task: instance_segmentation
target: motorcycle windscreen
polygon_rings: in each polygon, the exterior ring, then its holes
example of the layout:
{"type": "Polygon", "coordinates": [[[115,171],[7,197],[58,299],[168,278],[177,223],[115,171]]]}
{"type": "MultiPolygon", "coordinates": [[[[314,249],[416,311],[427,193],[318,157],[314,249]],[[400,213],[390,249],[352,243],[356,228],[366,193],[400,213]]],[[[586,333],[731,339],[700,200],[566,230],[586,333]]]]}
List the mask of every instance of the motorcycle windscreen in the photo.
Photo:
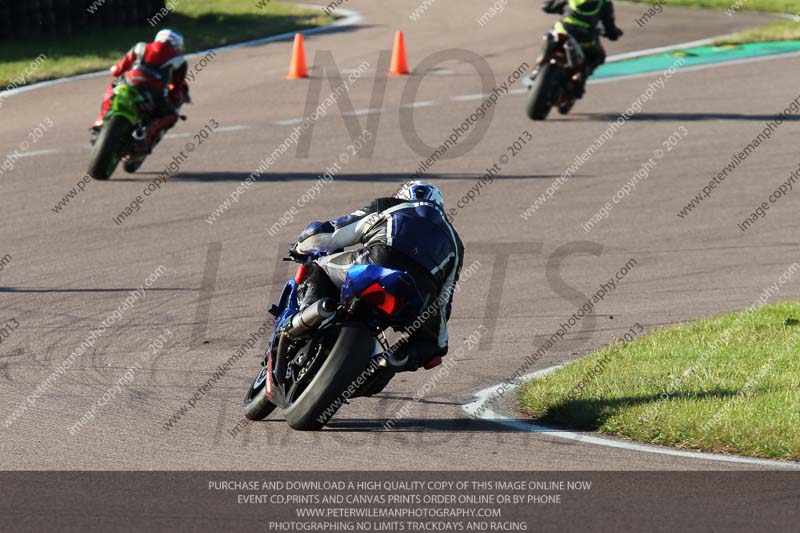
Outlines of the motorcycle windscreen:
{"type": "Polygon", "coordinates": [[[417,289],[413,278],[405,272],[368,264],[366,265],[354,265],[349,268],[347,276],[341,292],[342,301],[355,297],[369,300],[368,296],[380,291],[386,293],[381,299],[377,307],[395,323],[401,324],[413,321],[422,310],[423,300],[417,289]]]}

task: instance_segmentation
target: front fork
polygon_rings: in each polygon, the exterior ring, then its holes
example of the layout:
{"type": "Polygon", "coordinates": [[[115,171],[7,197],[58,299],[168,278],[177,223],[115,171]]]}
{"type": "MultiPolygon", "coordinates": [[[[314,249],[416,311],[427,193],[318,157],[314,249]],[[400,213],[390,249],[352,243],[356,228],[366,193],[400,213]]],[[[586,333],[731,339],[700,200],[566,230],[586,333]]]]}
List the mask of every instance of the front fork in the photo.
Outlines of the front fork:
{"type": "Polygon", "coordinates": [[[543,35],[543,45],[540,54],[537,58],[531,77],[533,79],[535,79],[539,72],[541,66],[551,58],[557,41],[551,31],[543,35]]]}

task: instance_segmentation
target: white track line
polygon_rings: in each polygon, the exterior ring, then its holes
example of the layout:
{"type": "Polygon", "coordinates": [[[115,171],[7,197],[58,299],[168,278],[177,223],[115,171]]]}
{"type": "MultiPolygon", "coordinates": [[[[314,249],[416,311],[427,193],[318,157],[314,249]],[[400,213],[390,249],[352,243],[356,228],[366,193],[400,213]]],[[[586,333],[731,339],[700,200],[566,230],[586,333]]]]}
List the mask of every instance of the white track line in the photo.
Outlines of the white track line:
{"type": "Polygon", "coordinates": [[[60,149],[45,149],[41,150],[30,151],[17,154],[19,158],[37,156],[41,155],[60,154],[65,153],[60,149]]]}
{"type": "Polygon", "coordinates": [[[436,105],[437,103],[436,101],[432,101],[422,101],[403,104],[400,105],[401,108],[417,108],[430,107],[436,105]]]}
{"type": "Polygon", "coordinates": [[[298,124],[304,122],[306,119],[306,117],[302,117],[298,118],[294,118],[278,120],[272,122],[272,124],[281,126],[298,124]]]}
{"type": "MultiPolygon", "coordinates": [[[[41,150],[21,153],[19,157],[27,157],[54,154],[64,154],[64,149],[47,149],[45,150],[41,150]]],[[[214,133],[219,132],[223,133],[228,132],[232,132],[244,130],[253,128],[252,126],[242,125],[232,125],[234,126],[229,126],[217,128],[214,133]]],[[[165,135],[163,139],[173,139],[188,138],[193,135],[190,133],[174,133],[165,135]]],[[[92,150],[92,145],[88,143],[80,144],[80,148],[84,150],[92,150]]]]}
{"type": "Polygon", "coordinates": [[[356,109],[351,112],[346,112],[342,113],[342,116],[361,116],[365,115],[382,113],[385,110],[382,108],[364,108],[362,109],[356,109]]]}
{"type": "Polygon", "coordinates": [[[239,131],[253,128],[252,126],[244,125],[234,125],[232,126],[225,126],[217,128],[214,132],[228,132],[239,131]]]}
{"type": "MultiPolygon", "coordinates": [[[[479,391],[475,394],[476,400],[461,406],[464,412],[472,418],[477,418],[517,429],[523,431],[540,433],[548,436],[591,444],[640,452],[695,459],[763,466],[774,468],[790,470],[800,470],[800,463],[753,458],[735,455],[730,455],[702,452],[686,451],[653,445],[637,444],[632,442],[579,433],[513,419],[505,416],[487,408],[478,416],[477,411],[499,390],[503,387],[502,383],[479,391]]],[[[543,376],[563,367],[563,365],[557,365],[521,377],[520,381],[527,381],[543,376]]],[[[512,393],[519,385],[509,385],[504,394],[512,393]]]]}
{"type": "Polygon", "coordinates": [[[451,96],[449,100],[456,101],[462,101],[481,100],[489,97],[491,93],[487,94],[479,93],[470,94],[455,96],[451,96]]]}

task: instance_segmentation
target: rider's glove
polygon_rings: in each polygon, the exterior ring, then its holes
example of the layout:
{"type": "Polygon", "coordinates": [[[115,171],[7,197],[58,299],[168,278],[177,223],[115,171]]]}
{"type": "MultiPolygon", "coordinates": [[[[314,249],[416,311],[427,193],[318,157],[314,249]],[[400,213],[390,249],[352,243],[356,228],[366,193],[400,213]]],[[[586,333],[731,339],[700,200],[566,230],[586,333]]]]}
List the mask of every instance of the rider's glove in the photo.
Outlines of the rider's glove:
{"type": "Polygon", "coordinates": [[[555,7],[556,0],[545,0],[542,4],[542,11],[549,14],[563,13],[563,7],[559,8],[555,7]]]}
{"type": "Polygon", "coordinates": [[[613,28],[606,30],[606,37],[611,41],[615,41],[620,37],[623,35],[623,31],[617,27],[613,27],[613,28]]]}
{"type": "Polygon", "coordinates": [[[307,255],[297,250],[298,242],[290,243],[288,252],[291,258],[296,260],[300,260],[305,259],[306,256],[307,255]]]}
{"type": "Polygon", "coordinates": [[[298,242],[303,242],[314,235],[321,234],[331,234],[335,232],[335,228],[330,221],[323,222],[315,221],[308,224],[301,233],[298,238],[298,242]]]}

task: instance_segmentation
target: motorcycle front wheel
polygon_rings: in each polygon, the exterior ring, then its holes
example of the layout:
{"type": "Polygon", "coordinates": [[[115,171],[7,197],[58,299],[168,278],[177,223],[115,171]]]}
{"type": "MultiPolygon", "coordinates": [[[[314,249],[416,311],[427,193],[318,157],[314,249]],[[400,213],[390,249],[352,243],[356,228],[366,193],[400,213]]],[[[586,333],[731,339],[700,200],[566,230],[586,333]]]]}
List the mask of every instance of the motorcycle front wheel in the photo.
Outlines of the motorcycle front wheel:
{"type": "Polygon", "coordinates": [[[120,160],[119,152],[134,128],[128,120],[121,116],[113,116],[104,124],[91,151],[88,175],[97,180],[106,180],[112,175],[120,160]]]}
{"type": "Polygon", "coordinates": [[[530,90],[526,110],[527,116],[532,120],[544,120],[547,116],[552,106],[552,95],[554,91],[555,76],[556,74],[555,67],[549,63],[541,64],[538,74],[534,80],[530,90]]]}
{"type": "Polygon", "coordinates": [[[262,420],[268,416],[275,410],[276,406],[268,399],[266,383],[267,379],[267,366],[262,366],[261,370],[254,380],[243,402],[243,407],[244,415],[248,420],[257,421],[262,420]]]}

